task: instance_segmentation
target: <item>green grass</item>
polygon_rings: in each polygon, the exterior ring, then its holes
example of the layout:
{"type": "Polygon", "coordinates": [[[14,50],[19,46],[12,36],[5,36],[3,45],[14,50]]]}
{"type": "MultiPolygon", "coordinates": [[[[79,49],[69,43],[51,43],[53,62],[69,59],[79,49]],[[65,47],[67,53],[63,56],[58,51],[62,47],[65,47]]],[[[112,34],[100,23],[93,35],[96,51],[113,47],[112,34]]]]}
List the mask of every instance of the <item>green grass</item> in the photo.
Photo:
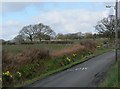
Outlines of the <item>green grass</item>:
{"type": "Polygon", "coordinates": [[[43,73],[39,76],[37,76],[31,79],[32,80],[27,80],[23,82],[20,84],[16,84],[15,87],[19,87],[27,85],[32,83],[36,81],[44,78],[48,76],[59,72],[67,69],[72,67],[73,66],[74,66],[88,60],[91,58],[106,52],[110,51],[110,49],[103,49],[99,50],[90,55],[86,55],[86,56],[82,58],[79,56],[77,58],[78,60],[69,64],[59,68],[56,67],[55,69],[52,69],[48,71],[45,73],[43,73]]]}
{"type": "Polygon", "coordinates": [[[27,45],[4,45],[1,47],[9,52],[13,52],[12,53],[16,54],[23,51],[23,50],[31,48],[45,48],[51,50],[49,51],[54,51],[58,50],[63,49],[70,46],[69,44],[31,44],[27,45]]]}
{"type": "Polygon", "coordinates": [[[109,72],[107,74],[105,79],[100,85],[100,87],[118,87],[119,86],[120,88],[120,82],[117,81],[120,80],[118,76],[120,76],[120,71],[118,70],[120,67],[120,65],[117,64],[120,64],[120,60],[119,59],[118,63],[117,63],[112,67],[111,68],[109,72]]]}

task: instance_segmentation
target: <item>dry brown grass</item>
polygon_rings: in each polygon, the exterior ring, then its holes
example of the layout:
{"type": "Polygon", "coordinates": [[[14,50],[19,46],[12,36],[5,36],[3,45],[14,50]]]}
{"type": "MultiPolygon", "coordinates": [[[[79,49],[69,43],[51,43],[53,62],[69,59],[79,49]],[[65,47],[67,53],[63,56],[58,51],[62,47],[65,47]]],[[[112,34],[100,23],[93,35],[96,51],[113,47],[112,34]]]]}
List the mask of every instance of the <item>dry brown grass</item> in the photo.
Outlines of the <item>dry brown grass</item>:
{"type": "Polygon", "coordinates": [[[96,42],[92,39],[87,39],[80,42],[80,44],[84,46],[85,46],[86,49],[91,51],[95,51],[96,49],[96,42]]]}
{"type": "Polygon", "coordinates": [[[35,49],[31,48],[33,49],[24,50],[22,53],[18,53],[14,58],[15,61],[17,61],[17,63],[21,64],[23,61],[24,64],[29,63],[31,63],[35,61],[39,61],[43,59],[47,59],[45,58],[49,57],[49,50],[45,49],[35,49]]]}
{"type": "Polygon", "coordinates": [[[13,68],[18,68],[19,66],[31,63],[38,61],[44,61],[44,58],[45,60],[48,56],[49,58],[49,50],[45,49],[31,49],[33,48],[26,50],[22,51],[24,52],[18,53],[18,54],[14,56],[14,55],[6,51],[3,51],[2,54],[3,66],[3,70],[11,70],[9,69],[13,70],[13,68]]]}
{"type": "Polygon", "coordinates": [[[14,56],[12,54],[7,52],[8,51],[2,50],[2,66],[3,70],[5,70],[12,69],[13,65],[12,67],[14,60],[13,62],[14,56]]]}
{"type": "Polygon", "coordinates": [[[54,57],[60,57],[66,55],[70,55],[74,53],[81,52],[85,49],[85,47],[81,45],[77,44],[75,45],[74,45],[70,47],[64,49],[51,53],[51,56],[54,57]]]}
{"type": "Polygon", "coordinates": [[[57,51],[56,51],[52,53],[51,54],[52,57],[60,57],[66,55],[70,55],[74,53],[78,53],[79,52],[80,53],[84,51],[84,50],[95,51],[96,49],[96,45],[95,41],[91,39],[86,39],[88,40],[84,40],[79,43],[81,44],[76,44],[70,47],[57,51]]]}

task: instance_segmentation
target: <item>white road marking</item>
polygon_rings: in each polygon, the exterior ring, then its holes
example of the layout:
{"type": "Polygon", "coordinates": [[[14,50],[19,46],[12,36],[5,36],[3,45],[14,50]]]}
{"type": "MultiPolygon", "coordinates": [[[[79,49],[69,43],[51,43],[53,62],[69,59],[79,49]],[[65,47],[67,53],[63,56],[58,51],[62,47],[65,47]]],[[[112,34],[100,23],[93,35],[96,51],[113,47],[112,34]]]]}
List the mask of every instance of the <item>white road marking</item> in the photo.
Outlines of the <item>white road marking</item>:
{"type": "Polygon", "coordinates": [[[79,67],[81,68],[71,69],[67,69],[67,71],[76,71],[83,70],[87,70],[89,68],[85,67],[79,67]]]}

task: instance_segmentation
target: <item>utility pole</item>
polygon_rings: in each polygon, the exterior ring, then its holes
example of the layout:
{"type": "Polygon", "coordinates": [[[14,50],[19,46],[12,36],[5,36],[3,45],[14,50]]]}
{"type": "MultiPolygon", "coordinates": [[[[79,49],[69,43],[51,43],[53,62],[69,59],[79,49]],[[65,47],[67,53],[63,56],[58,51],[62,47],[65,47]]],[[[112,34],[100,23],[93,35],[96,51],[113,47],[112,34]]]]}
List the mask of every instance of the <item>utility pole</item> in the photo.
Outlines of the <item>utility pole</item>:
{"type": "Polygon", "coordinates": [[[116,0],[115,11],[115,59],[116,63],[118,59],[118,51],[117,53],[118,49],[118,0],[116,0]]]}
{"type": "Polygon", "coordinates": [[[115,9],[115,25],[114,29],[115,33],[115,60],[117,63],[118,57],[118,0],[115,1],[115,6],[106,6],[106,8],[109,8],[114,7],[115,9]]]}

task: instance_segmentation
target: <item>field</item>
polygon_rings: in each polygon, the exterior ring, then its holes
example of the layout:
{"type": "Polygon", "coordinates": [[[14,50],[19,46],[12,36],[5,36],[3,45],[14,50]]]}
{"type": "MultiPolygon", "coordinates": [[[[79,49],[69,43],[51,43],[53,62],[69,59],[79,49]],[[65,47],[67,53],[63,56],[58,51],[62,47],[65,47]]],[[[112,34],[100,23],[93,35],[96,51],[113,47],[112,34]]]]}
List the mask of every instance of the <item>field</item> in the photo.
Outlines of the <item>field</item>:
{"type": "Polygon", "coordinates": [[[56,51],[62,49],[63,49],[70,46],[71,45],[73,44],[30,44],[28,45],[4,45],[2,46],[3,50],[8,50],[6,51],[11,52],[15,54],[16,54],[23,51],[23,50],[28,49],[29,51],[29,48],[36,48],[40,49],[38,48],[45,49],[49,49],[51,51],[56,51]]]}

